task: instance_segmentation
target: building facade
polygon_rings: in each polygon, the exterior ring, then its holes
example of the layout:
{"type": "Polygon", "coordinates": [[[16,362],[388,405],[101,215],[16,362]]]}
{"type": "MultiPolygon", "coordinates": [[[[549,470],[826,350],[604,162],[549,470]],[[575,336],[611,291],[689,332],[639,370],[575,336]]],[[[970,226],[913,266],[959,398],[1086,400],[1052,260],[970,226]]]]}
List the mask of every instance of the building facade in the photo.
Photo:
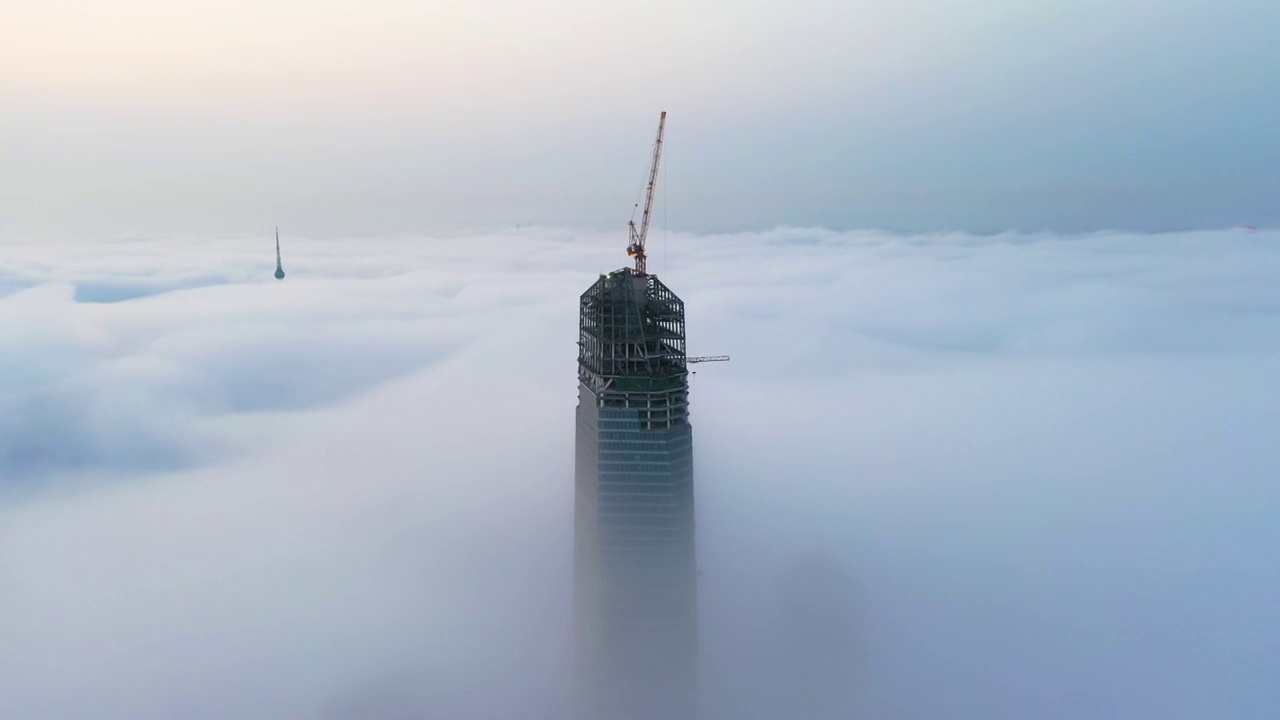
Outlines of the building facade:
{"type": "Polygon", "coordinates": [[[575,511],[575,599],[578,695],[583,718],[591,720],[692,720],[696,714],[697,582],[691,428],[689,422],[684,303],[654,276],[626,268],[601,276],[580,298],[579,397],[577,412],[575,511]]]}

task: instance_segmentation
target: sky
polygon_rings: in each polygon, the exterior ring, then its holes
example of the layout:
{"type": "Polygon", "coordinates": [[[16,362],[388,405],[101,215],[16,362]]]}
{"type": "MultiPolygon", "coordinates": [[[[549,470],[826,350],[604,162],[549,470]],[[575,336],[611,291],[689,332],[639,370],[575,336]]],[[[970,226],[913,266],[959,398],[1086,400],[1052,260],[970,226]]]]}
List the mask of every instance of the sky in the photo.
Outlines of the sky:
{"type": "Polygon", "coordinates": [[[308,237],[445,232],[528,224],[600,229],[624,224],[645,176],[648,148],[659,110],[671,112],[664,175],[671,196],[663,208],[673,229],[724,233],[780,226],[988,232],[1008,231],[1186,230],[1279,224],[1280,60],[1272,48],[1280,7],[1269,0],[969,0],[842,0],[655,2],[392,0],[228,0],[221,2],[6,0],[0,3],[0,233],[28,238],[143,233],[255,234],[278,224],[308,237]]]}
{"type": "MultiPolygon", "coordinates": [[[[699,530],[703,710],[709,720],[797,718],[1272,718],[1278,700],[1280,569],[1275,562],[1280,378],[1280,233],[1225,230],[1160,234],[940,233],[782,229],[749,233],[671,233],[654,241],[650,267],[687,301],[691,354],[730,354],[730,362],[702,365],[691,379],[699,530]]],[[[64,720],[562,717],[568,677],[576,297],[602,272],[624,265],[623,233],[528,227],[481,234],[375,235],[330,239],[283,233],[284,282],[276,282],[269,238],[188,234],[5,242],[0,257],[0,716],[64,720]]]]}

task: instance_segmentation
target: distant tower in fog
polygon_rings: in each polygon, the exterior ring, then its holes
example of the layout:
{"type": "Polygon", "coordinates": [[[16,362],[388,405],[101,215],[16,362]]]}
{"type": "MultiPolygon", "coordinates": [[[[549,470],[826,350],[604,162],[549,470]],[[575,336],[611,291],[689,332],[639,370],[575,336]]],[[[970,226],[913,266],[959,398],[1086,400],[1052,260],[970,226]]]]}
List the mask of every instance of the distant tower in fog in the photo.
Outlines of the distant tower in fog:
{"type": "Polygon", "coordinates": [[[283,279],[285,276],[285,272],[283,271],[280,250],[279,235],[277,226],[276,231],[277,267],[274,274],[274,277],[279,280],[283,279]]]}
{"type": "Polygon", "coordinates": [[[579,397],[576,416],[575,541],[575,601],[578,685],[583,717],[592,720],[692,720],[696,714],[697,615],[695,521],[687,362],[724,358],[687,358],[684,303],[646,268],[645,247],[666,115],[661,116],[640,229],[632,221],[628,251],[636,265],[602,275],[580,296],[579,397]]]}

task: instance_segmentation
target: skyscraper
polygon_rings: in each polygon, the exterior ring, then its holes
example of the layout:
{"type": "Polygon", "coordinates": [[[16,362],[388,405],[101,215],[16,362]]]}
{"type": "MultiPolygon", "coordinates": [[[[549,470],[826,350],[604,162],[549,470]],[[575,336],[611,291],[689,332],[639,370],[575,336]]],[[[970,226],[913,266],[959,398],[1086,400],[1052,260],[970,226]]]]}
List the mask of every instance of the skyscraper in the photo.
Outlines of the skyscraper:
{"type": "Polygon", "coordinates": [[[683,302],[656,278],[625,268],[601,277],[581,296],[575,509],[576,575],[580,677],[593,720],[685,719],[693,717],[696,655],[696,572],[691,428],[689,421],[683,302]]]}
{"type": "Polygon", "coordinates": [[[637,265],[600,276],[581,296],[578,364],[580,385],[577,412],[575,510],[575,600],[579,694],[584,718],[603,720],[691,720],[696,708],[697,618],[695,523],[684,302],[645,269],[644,244],[662,140],[661,121],[641,228],[632,227],[630,249],[637,265]]]}

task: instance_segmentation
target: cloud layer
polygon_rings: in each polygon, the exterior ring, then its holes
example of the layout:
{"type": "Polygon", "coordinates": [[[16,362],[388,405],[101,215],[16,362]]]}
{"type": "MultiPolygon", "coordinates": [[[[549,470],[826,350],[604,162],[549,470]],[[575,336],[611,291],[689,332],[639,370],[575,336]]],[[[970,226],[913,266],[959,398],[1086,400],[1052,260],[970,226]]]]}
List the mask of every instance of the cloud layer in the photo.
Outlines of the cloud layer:
{"type": "MultiPolygon", "coordinates": [[[[688,303],[692,353],[734,355],[693,377],[702,592],[705,714],[712,718],[838,717],[1133,718],[1265,717],[1275,703],[1280,572],[1267,550],[1276,546],[1280,356],[1280,236],[1270,233],[924,236],[783,229],[725,236],[672,235],[650,263],[688,303]]],[[[546,228],[430,238],[284,239],[285,282],[274,281],[271,240],[176,238],[6,245],[0,255],[0,608],[0,714],[9,717],[76,718],[558,717],[566,696],[576,295],[600,272],[623,264],[617,238],[546,228]]]]}

